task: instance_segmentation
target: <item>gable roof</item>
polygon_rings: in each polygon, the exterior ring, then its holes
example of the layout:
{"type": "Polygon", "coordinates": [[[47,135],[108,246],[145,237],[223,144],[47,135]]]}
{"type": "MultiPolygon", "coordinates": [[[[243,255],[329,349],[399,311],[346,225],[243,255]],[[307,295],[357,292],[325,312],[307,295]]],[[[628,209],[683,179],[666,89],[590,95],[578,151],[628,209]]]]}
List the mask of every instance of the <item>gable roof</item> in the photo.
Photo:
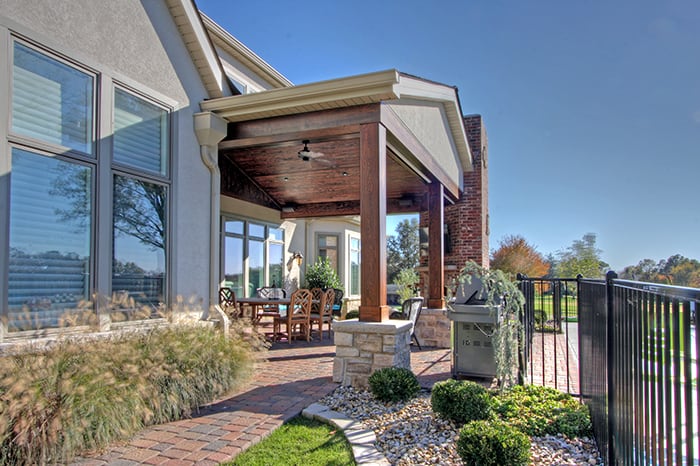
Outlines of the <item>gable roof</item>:
{"type": "Polygon", "coordinates": [[[211,19],[198,10],[193,0],[165,0],[168,7],[210,98],[219,98],[233,95],[237,93],[229,82],[214,44],[218,46],[253,71],[273,88],[290,87],[292,83],[243,44],[222,28],[211,19]]]}

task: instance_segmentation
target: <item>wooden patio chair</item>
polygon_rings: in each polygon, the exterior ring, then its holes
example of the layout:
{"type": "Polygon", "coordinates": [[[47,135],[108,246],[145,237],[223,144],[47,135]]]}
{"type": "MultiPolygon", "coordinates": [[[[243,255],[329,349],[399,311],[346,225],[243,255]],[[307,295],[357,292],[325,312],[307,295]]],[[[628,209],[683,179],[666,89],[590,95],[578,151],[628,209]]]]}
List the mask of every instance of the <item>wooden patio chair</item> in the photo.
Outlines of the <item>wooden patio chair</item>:
{"type": "Polygon", "coordinates": [[[314,323],[318,324],[320,339],[323,340],[323,325],[327,324],[329,340],[331,337],[331,326],[333,318],[333,306],[335,293],[335,289],[329,288],[324,292],[318,288],[311,291],[318,290],[318,302],[316,298],[317,293],[314,293],[314,299],[311,316],[310,317],[310,327],[313,332],[314,323]]]}
{"type": "Polygon", "coordinates": [[[296,337],[305,337],[306,341],[310,341],[310,319],[312,300],[312,294],[310,290],[306,289],[298,289],[292,294],[289,306],[285,315],[278,315],[273,317],[273,341],[277,341],[282,335],[286,335],[289,343],[291,344],[292,339],[296,337]],[[286,332],[282,332],[282,326],[285,327],[286,332]]]}
{"type": "MultiPolygon", "coordinates": [[[[286,289],[276,287],[264,286],[266,287],[257,288],[256,295],[261,298],[272,299],[279,299],[286,298],[286,289]]],[[[279,304],[266,304],[260,307],[258,314],[255,318],[258,322],[264,317],[273,317],[281,311],[279,304]]]]}
{"type": "Polygon", "coordinates": [[[226,313],[229,318],[233,319],[241,317],[241,310],[239,305],[236,299],[235,292],[227,287],[221,287],[219,291],[219,303],[222,310],[226,313]]]}

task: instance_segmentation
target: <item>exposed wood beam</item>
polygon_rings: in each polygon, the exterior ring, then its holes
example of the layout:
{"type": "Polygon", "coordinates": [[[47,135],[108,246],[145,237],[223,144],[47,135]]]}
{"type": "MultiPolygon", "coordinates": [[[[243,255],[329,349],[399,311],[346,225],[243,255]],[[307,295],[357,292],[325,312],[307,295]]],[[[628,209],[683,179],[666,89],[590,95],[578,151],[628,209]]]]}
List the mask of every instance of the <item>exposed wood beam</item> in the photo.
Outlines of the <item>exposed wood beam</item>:
{"type": "Polygon", "coordinates": [[[306,139],[316,142],[320,142],[334,140],[340,140],[359,137],[359,124],[324,129],[301,131],[257,137],[252,137],[222,141],[219,145],[219,150],[236,149],[261,146],[278,147],[300,145],[301,141],[306,139]]]}
{"type": "Polygon", "coordinates": [[[282,210],[281,215],[282,219],[306,218],[313,217],[348,216],[353,216],[360,215],[360,205],[359,201],[352,201],[350,202],[338,202],[322,203],[306,204],[297,206],[289,207],[289,211],[282,210]]]}
{"type": "Polygon", "coordinates": [[[315,130],[333,130],[338,127],[344,127],[380,121],[380,104],[369,104],[330,110],[325,110],[233,123],[229,124],[229,132],[227,139],[238,139],[255,138],[285,134],[300,133],[315,130]]]}

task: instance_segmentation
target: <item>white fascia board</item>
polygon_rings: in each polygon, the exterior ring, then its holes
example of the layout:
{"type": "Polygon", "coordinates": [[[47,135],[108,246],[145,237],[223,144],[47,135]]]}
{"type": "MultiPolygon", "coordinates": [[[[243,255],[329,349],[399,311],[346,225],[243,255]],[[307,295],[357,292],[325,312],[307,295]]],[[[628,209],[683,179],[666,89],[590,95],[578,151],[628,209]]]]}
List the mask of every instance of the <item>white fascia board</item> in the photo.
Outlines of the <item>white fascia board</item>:
{"type": "MultiPolygon", "coordinates": [[[[190,31],[193,35],[195,39],[196,51],[191,48],[194,45],[187,45],[189,50],[200,57],[192,57],[196,62],[196,58],[203,58],[206,65],[205,67],[195,64],[200,73],[206,73],[210,75],[213,81],[215,88],[209,88],[208,91],[214,97],[227,96],[231,95],[231,90],[216,53],[200,18],[199,13],[192,0],[167,0],[170,5],[184,12],[186,23],[180,25],[190,31]]],[[[207,79],[203,76],[202,78],[206,85],[207,79]]]]}
{"type": "Polygon", "coordinates": [[[293,83],[280,73],[231,34],[202,12],[200,10],[200,15],[205,26],[212,35],[212,39],[217,41],[222,48],[227,52],[257,73],[266,81],[276,88],[284,88],[293,86],[293,83]]]}
{"type": "Polygon", "coordinates": [[[359,99],[366,103],[397,99],[398,95],[395,88],[399,81],[399,73],[395,69],[380,72],[307,84],[281,89],[274,89],[253,94],[227,97],[201,102],[200,106],[203,111],[213,111],[232,122],[246,120],[249,115],[264,116],[270,116],[314,110],[321,106],[325,108],[338,108],[350,106],[348,102],[359,99]]]}

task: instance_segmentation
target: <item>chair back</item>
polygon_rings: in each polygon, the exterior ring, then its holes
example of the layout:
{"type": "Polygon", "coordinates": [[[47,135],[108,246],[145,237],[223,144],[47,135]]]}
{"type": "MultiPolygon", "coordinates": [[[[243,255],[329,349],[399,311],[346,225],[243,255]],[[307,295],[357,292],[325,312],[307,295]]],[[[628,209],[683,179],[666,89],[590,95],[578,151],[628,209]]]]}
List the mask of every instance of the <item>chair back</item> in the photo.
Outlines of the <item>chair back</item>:
{"type": "Polygon", "coordinates": [[[323,306],[322,304],[320,315],[323,317],[328,317],[332,316],[334,305],[335,290],[329,287],[324,293],[323,306]]]}
{"type": "Polygon", "coordinates": [[[235,293],[230,288],[226,287],[221,287],[219,291],[219,304],[223,307],[227,307],[231,306],[235,307],[237,303],[235,293]]]}
{"type": "Polygon", "coordinates": [[[313,298],[311,290],[305,289],[298,289],[292,294],[288,311],[288,316],[294,316],[294,318],[305,315],[306,317],[310,316],[313,298]]]}
{"type": "Polygon", "coordinates": [[[340,314],[342,307],[342,302],[344,293],[343,290],[339,289],[333,289],[334,293],[334,297],[333,301],[332,310],[333,313],[340,314]]]}
{"type": "Polygon", "coordinates": [[[286,290],[282,288],[276,287],[271,287],[267,286],[265,287],[257,288],[256,292],[257,296],[261,298],[272,299],[281,299],[286,298],[286,290]]]}
{"type": "Polygon", "coordinates": [[[321,314],[325,303],[325,294],[321,288],[311,288],[312,298],[312,308],[311,312],[321,314]]]}
{"type": "Polygon", "coordinates": [[[406,317],[414,323],[414,329],[422,309],[423,301],[423,297],[416,297],[405,300],[402,304],[402,312],[406,317]]]}
{"type": "Polygon", "coordinates": [[[240,310],[236,298],[234,291],[227,287],[221,287],[219,291],[219,303],[223,311],[231,317],[240,317],[240,310]]]}

